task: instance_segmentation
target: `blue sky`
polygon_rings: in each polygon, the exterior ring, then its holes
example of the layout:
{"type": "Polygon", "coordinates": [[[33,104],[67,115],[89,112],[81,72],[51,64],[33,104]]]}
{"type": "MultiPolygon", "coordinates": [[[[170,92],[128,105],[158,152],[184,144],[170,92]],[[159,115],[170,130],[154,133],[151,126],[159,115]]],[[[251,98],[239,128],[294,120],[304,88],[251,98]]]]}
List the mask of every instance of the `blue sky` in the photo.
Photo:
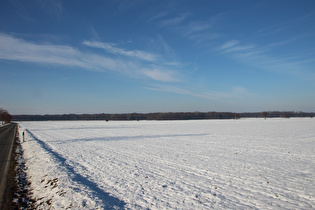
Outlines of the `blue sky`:
{"type": "Polygon", "coordinates": [[[257,111],[298,111],[315,112],[315,1],[311,0],[241,0],[237,1],[231,0],[210,1],[204,0],[189,1],[185,0],[170,1],[150,0],[67,1],[51,0],[0,0],[0,107],[7,109],[12,114],[53,114],[76,113],[106,113],[208,111],[252,112],[257,111]]]}

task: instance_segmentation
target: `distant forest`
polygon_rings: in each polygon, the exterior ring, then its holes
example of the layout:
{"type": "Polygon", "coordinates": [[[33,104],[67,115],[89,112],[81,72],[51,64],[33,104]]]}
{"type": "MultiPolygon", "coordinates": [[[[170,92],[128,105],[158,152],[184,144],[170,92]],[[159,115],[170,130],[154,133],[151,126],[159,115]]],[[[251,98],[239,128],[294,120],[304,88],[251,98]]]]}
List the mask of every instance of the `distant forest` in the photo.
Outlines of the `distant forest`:
{"type": "Polygon", "coordinates": [[[38,121],[61,120],[103,120],[107,121],[128,120],[190,120],[213,119],[229,119],[252,118],[277,118],[306,117],[315,117],[315,113],[299,112],[288,112],[271,111],[267,112],[247,112],[243,113],[223,112],[178,112],[156,113],[138,113],[116,114],[73,114],[51,115],[12,115],[12,121],[38,121]]]}

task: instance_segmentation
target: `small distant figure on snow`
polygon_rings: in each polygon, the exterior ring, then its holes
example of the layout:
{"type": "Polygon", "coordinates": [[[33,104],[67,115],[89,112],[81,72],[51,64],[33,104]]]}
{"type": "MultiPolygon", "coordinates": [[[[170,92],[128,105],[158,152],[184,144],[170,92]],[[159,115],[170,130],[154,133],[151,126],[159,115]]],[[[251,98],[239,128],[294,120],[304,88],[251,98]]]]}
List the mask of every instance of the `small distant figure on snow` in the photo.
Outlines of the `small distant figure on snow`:
{"type": "Polygon", "coordinates": [[[25,140],[25,135],[24,130],[22,136],[23,134],[23,143],[25,140]]]}

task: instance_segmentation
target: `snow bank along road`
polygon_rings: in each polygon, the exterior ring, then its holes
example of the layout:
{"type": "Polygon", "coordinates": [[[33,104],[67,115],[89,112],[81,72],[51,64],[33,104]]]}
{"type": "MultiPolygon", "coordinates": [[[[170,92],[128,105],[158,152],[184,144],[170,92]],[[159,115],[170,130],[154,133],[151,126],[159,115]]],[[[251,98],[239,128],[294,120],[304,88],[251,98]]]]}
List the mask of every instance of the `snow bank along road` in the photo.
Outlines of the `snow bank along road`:
{"type": "Polygon", "coordinates": [[[8,178],[9,174],[9,170],[11,161],[13,147],[15,138],[16,130],[17,125],[13,123],[11,124],[5,125],[0,127],[0,208],[1,208],[4,202],[4,195],[6,188],[8,178]]]}
{"type": "Polygon", "coordinates": [[[32,183],[33,197],[37,199],[37,206],[43,208],[49,207],[58,208],[74,207],[72,208],[155,209],[246,209],[250,208],[265,209],[315,209],[315,119],[307,118],[293,118],[289,119],[259,119],[180,121],[116,121],[110,122],[92,121],[52,122],[21,122],[21,129],[26,131],[26,142],[22,143],[27,169],[28,177],[32,183]]]}

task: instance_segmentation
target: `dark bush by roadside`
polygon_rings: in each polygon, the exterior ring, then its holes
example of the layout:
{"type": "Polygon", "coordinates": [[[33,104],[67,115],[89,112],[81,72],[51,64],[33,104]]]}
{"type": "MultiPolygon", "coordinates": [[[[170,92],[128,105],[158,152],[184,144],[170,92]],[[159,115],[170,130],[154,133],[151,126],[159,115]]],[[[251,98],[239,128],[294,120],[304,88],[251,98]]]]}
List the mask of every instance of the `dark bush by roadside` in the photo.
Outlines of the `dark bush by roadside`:
{"type": "Polygon", "coordinates": [[[6,123],[10,123],[12,119],[12,117],[7,110],[0,108],[0,121],[2,121],[6,123]]]}

